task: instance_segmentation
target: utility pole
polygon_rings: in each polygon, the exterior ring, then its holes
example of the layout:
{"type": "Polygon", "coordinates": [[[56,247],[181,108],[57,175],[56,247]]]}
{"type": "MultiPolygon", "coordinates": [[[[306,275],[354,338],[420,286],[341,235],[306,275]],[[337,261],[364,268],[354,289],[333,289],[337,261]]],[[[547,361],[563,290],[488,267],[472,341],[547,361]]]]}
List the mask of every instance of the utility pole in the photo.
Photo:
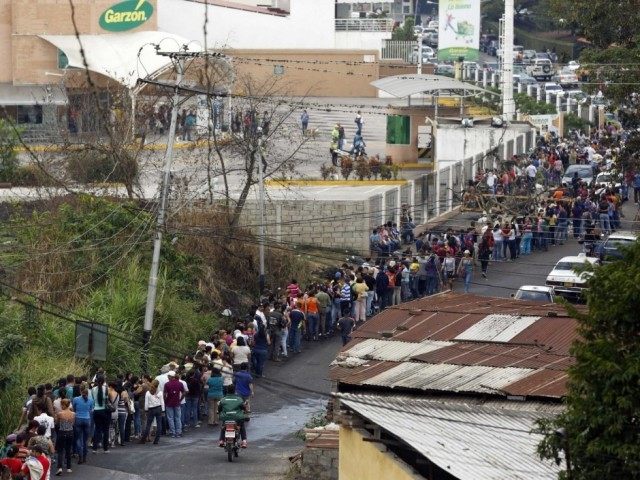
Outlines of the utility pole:
{"type": "Polygon", "coordinates": [[[175,60],[177,74],[172,103],[172,108],[170,125],[165,153],[161,191],[160,204],[157,216],[156,230],[154,240],[152,259],[149,277],[147,299],[145,313],[143,335],[143,348],[141,362],[142,371],[147,374],[148,368],[148,359],[155,308],[163,228],[164,228],[170,186],[172,161],[177,122],[177,116],[180,99],[179,89],[184,73],[184,61],[178,52],[166,53],[157,51],[157,55],[169,56],[175,60]]]}
{"type": "Polygon", "coordinates": [[[422,30],[417,34],[418,46],[418,53],[417,70],[417,74],[420,75],[422,74],[422,66],[423,50],[423,46],[422,41],[423,35],[422,30]]]}
{"type": "Polygon", "coordinates": [[[515,113],[515,105],[513,97],[513,58],[514,36],[514,0],[505,0],[505,13],[503,26],[504,32],[504,40],[502,46],[502,88],[503,120],[510,121],[514,119],[515,113]]]}
{"type": "Polygon", "coordinates": [[[265,289],[265,253],[264,249],[265,235],[265,202],[264,179],[264,170],[263,166],[265,161],[264,158],[262,129],[259,126],[258,133],[258,151],[259,155],[258,170],[259,206],[260,223],[259,226],[259,290],[261,295],[265,289]]]}

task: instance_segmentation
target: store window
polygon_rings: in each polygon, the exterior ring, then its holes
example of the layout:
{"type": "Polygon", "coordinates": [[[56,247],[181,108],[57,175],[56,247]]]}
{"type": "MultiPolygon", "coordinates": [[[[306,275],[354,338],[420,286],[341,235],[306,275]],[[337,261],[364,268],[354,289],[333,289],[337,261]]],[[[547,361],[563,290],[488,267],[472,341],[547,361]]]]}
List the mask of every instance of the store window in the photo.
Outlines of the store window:
{"type": "Polygon", "coordinates": [[[16,124],[42,124],[43,119],[42,106],[40,105],[26,105],[24,106],[20,105],[16,107],[16,124]]]}
{"type": "Polygon", "coordinates": [[[58,69],[63,69],[67,68],[69,63],[67,55],[61,50],[59,48],[57,51],[57,59],[58,69]]]}
{"type": "Polygon", "coordinates": [[[387,128],[386,143],[393,145],[406,145],[410,144],[410,117],[401,115],[389,115],[387,118],[387,128]]]}

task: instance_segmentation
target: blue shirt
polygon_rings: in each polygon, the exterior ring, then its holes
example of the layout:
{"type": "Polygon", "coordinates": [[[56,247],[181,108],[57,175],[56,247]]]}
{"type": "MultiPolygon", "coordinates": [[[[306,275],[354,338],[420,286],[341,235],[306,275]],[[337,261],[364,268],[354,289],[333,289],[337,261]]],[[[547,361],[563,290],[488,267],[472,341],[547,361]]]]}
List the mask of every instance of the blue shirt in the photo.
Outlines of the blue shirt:
{"type": "Polygon", "coordinates": [[[89,420],[91,417],[91,413],[94,408],[94,403],[93,398],[87,397],[86,401],[82,396],[74,398],[72,403],[75,414],[77,419],[85,419],[89,420]]]}
{"type": "Polygon", "coordinates": [[[634,178],[633,183],[634,188],[640,188],[640,173],[636,174],[635,174],[634,178]]]}
{"type": "Polygon", "coordinates": [[[243,397],[249,397],[251,393],[250,386],[253,381],[252,376],[246,371],[240,371],[234,374],[235,379],[236,393],[243,397]]]}
{"type": "Polygon", "coordinates": [[[223,376],[211,376],[207,381],[208,388],[207,399],[219,399],[223,397],[223,376]]]}

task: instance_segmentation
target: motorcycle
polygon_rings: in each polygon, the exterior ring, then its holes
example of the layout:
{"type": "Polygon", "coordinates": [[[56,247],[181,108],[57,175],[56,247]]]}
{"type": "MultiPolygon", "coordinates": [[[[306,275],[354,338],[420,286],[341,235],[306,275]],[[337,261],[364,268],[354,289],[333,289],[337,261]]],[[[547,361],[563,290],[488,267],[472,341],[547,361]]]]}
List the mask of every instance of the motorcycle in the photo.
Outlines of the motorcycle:
{"type": "Polygon", "coordinates": [[[233,462],[233,457],[238,457],[241,446],[240,429],[236,421],[224,421],[225,435],[225,449],[227,453],[227,457],[229,462],[233,462]]]}

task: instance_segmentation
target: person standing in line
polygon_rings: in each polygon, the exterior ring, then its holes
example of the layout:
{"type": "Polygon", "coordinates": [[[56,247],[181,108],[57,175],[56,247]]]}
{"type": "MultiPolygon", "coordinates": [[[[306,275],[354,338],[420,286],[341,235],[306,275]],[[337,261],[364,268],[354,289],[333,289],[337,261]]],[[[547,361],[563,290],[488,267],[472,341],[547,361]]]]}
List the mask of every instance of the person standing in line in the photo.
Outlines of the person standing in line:
{"type": "Polygon", "coordinates": [[[493,235],[491,228],[487,228],[483,235],[479,246],[478,255],[481,265],[481,273],[484,278],[487,278],[487,270],[492,250],[494,247],[495,243],[493,235]]]}
{"type": "Polygon", "coordinates": [[[146,418],[146,423],[145,428],[139,443],[144,445],[149,437],[150,432],[154,419],[156,422],[156,431],[153,443],[155,445],[159,444],[159,439],[162,433],[162,425],[164,413],[163,410],[164,407],[163,392],[159,387],[159,381],[156,379],[151,382],[148,389],[145,394],[144,407],[147,413],[146,418]]]}
{"type": "Polygon", "coordinates": [[[470,285],[472,280],[473,274],[473,261],[469,250],[465,250],[464,255],[460,262],[458,269],[458,275],[463,278],[464,282],[464,292],[469,294],[470,285]]]}
{"type": "Polygon", "coordinates": [[[309,115],[306,109],[304,109],[302,114],[300,118],[302,130],[303,135],[306,135],[308,127],[309,121],[309,115]]]}
{"type": "Polygon", "coordinates": [[[61,402],[61,411],[56,414],[55,422],[57,427],[57,432],[56,450],[58,455],[57,462],[58,468],[56,473],[57,477],[63,473],[63,464],[66,463],[66,473],[72,473],[71,464],[71,457],[73,448],[75,417],[75,413],[69,409],[70,403],[68,399],[64,398],[61,402]]]}
{"type": "Polygon", "coordinates": [[[182,435],[181,402],[184,396],[185,389],[177,376],[175,371],[169,371],[168,374],[169,380],[164,386],[163,391],[165,410],[169,426],[169,431],[172,438],[181,437],[182,435]]]}
{"type": "Polygon", "coordinates": [[[354,121],[356,125],[357,131],[356,130],[356,135],[362,135],[362,129],[364,121],[363,120],[361,113],[361,111],[358,111],[354,121]]]}
{"type": "Polygon", "coordinates": [[[344,127],[340,124],[338,122],[338,148],[339,150],[343,150],[345,139],[346,138],[345,133],[344,127]]]}

